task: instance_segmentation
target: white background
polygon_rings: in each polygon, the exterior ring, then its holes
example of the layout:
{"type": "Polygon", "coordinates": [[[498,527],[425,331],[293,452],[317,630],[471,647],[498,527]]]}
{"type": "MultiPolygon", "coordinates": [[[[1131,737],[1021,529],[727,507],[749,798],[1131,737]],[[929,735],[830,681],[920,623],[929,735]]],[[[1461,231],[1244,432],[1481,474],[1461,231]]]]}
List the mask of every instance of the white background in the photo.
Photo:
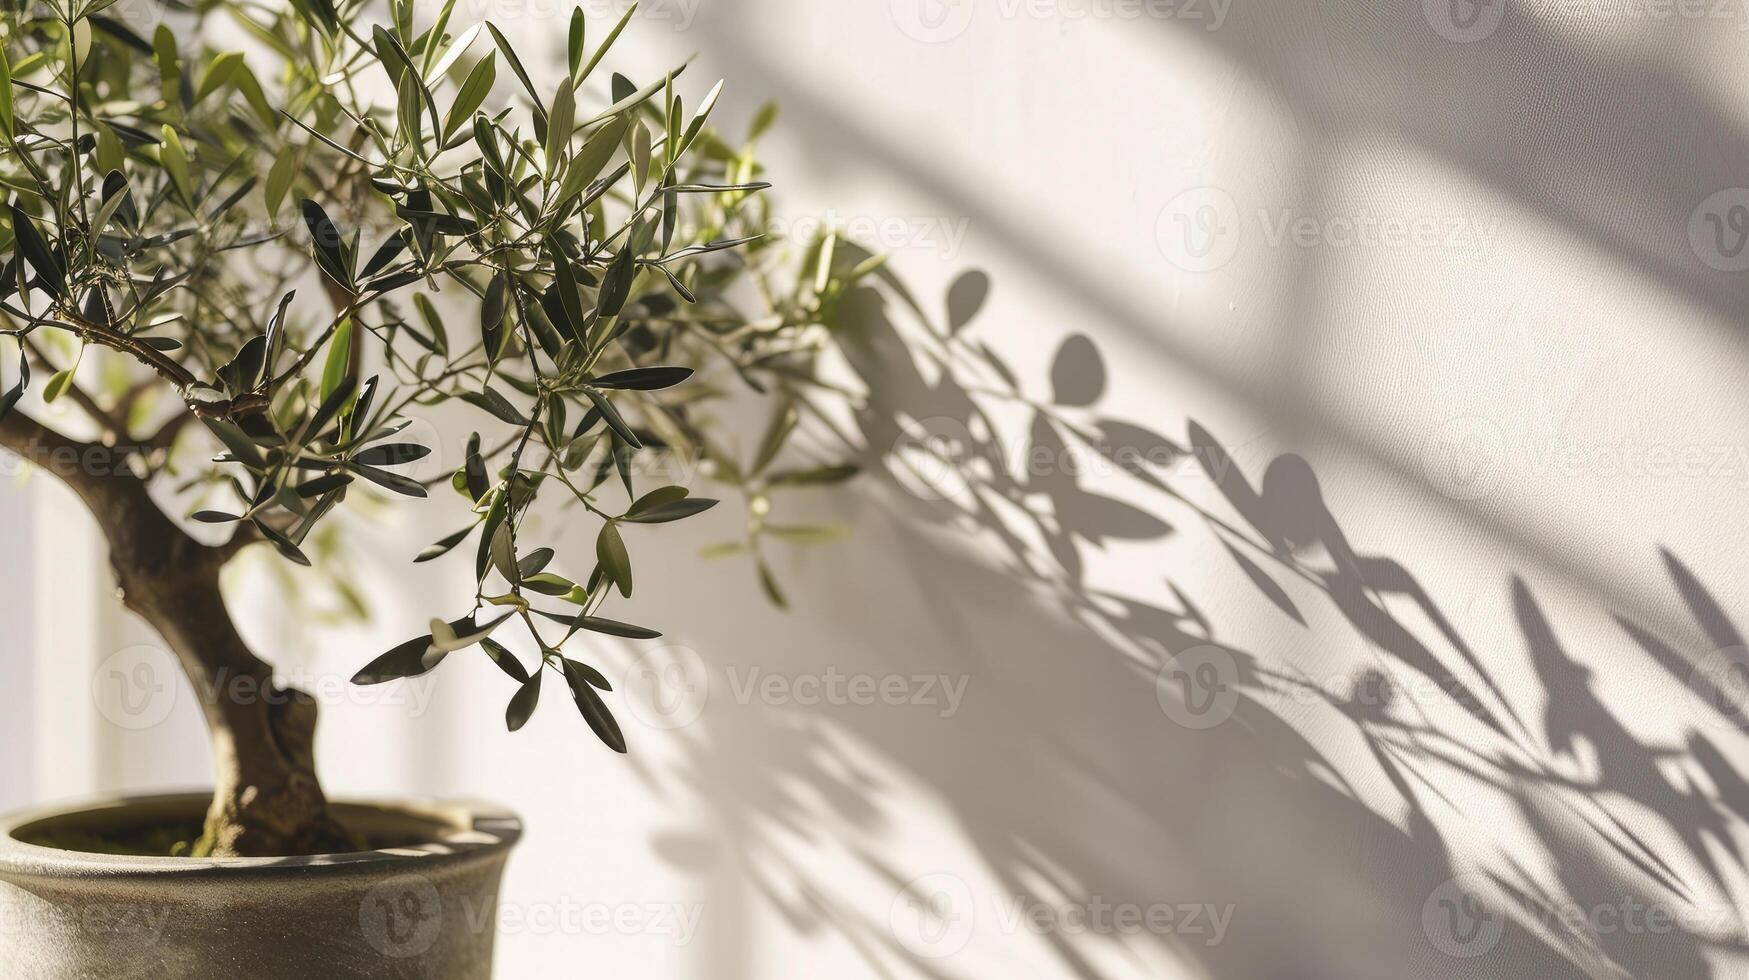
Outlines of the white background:
{"type": "MultiPolygon", "coordinates": [[[[1692,666],[1729,662],[1749,613],[1746,274],[1733,269],[1730,189],[1749,184],[1749,14],[1737,6],[1495,2],[1467,29],[1440,2],[886,0],[706,3],[647,2],[617,66],[642,78],[693,52],[688,101],[728,77],[721,119],[733,133],[768,96],[785,106],[767,156],[785,214],[888,221],[879,243],[934,316],[963,271],[987,272],[991,298],[964,334],[1000,352],[1032,403],[1073,402],[1098,374],[1097,403],[1059,410],[1079,426],[1119,419],[1189,447],[1193,424],[1224,445],[1252,489],[1280,454],[1304,457],[1349,545],[1384,576],[1352,589],[1319,546],[1291,567],[1257,543],[1316,509],[1291,474],[1247,511],[1191,459],[1151,472],[1171,493],[1115,472],[1034,468],[976,518],[977,487],[942,500],[880,473],[841,497],[802,496],[794,507],[856,525],[848,542],[777,558],[795,611],[773,611],[742,562],[695,563],[694,551],[739,529],[733,508],[632,541],[642,591],[618,613],[668,631],[664,642],[599,647],[633,755],[612,757],[555,694],[521,734],[501,730],[509,683],[482,660],[453,657],[429,685],[330,696],[319,748],[335,795],[475,795],[511,803],[530,826],[506,880],[499,960],[502,977],[1074,977],[1743,976],[1744,738],[1692,666]],[[1491,705],[1499,732],[1425,691],[1365,720],[1333,706],[1368,669],[1414,681],[1410,650],[1425,649],[1491,705]],[[839,674],[888,679],[933,704],[814,704],[741,694],[753,669],[792,684],[839,674]],[[1241,676],[1232,718],[1207,730],[1180,724],[1179,679],[1211,641],[1241,676]],[[1171,929],[1030,928],[1016,907],[1074,911],[1104,904],[1175,912],[1171,929]],[[1496,940],[1454,954],[1442,898],[1478,898],[1496,940]],[[1636,929],[1592,913],[1627,901],[1681,920],[1680,930],[1636,929]],[[938,673],[966,687],[952,716],[913,677],[938,673]],[[1181,918],[1184,905],[1232,910],[1224,935],[1181,918]],[[677,728],[647,724],[657,694],[698,719],[677,728]],[[703,670],[680,690],[660,667],[675,659],[703,670]],[[1467,667],[1431,607],[1484,667],[1467,667]]],[[[98,545],[61,495],[35,486],[7,492],[0,550],[15,679],[0,697],[12,749],[0,757],[4,802],[199,784],[205,752],[186,690],[160,725],[118,726],[102,663],[146,637],[113,613],[98,545]]],[[[372,625],[331,628],[285,606],[267,555],[233,585],[247,636],[293,676],[331,684],[469,594],[461,564],[413,569],[402,561],[461,520],[446,500],[356,521],[372,625]]],[[[556,80],[568,5],[476,5],[512,29],[539,84],[556,80]]],[[[964,413],[952,386],[886,351],[893,408],[925,420],[964,413]]],[[[1031,411],[992,397],[1007,461],[1026,470],[1031,411]]]]}

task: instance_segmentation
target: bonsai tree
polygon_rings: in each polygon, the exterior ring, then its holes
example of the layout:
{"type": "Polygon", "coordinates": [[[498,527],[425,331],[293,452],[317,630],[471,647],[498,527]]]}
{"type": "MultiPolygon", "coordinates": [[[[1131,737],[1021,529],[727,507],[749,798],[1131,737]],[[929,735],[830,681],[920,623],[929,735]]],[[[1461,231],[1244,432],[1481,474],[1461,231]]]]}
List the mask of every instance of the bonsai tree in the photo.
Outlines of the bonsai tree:
{"type": "MultiPolygon", "coordinates": [[[[795,288],[780,287],[766,266],[789,255],[767,240],[760,165],[708,126],[720,83],[688,109],[683,68],[639,84],[601,67],[632,13],[604,31],[578,12],[568,21],[568,73],[541,88],[497,26],[452,24],[451,7],[392,0],[380,24],[363,18],[364,0],[293,0],[282,8],[230,0],[174,10],[153,30],[113,0],[0,0],[0,178],[7,199],[0,242],[0,445],[67,483],[105,532],[121,600],[162,635],[199,693],[211,739],[216,789],[196,855],[288,855],[352,849],[354,841],[330,814],[313,758],[316,704],[279,687],[227,614],[219,573],[243,549],[259,545],[309,565],[317,526],[358,495],[449,498],[460,529],[408,559],[468,562],[478,587],[470,609],[435,609],[428,628],[363,666],[354,681],[366,685],[424,673],[458,650],[479,649],[510,677],[506,723],[517,730],[556,684],[601,742],[622,753],[627,746],[580,636],[658,637],[657,631],[611,618],[613,602],[632,594],[638,529],[695,516],[717,502],[642,476],[644,460],[680,460],[745,491],[750,538],[715,550],[755,552],[765,536],[818,537],[818,531],[769,525],[767,491],[847,479],[850,465],[773,470],[817,379],[822,308],[849,280],[834,261],[831,236],[805,244],[795,288]],[[421,482],[404,469],[433,450],[407,438],[408,413],[451,401],[442,418],[476,420],[455,473],[421,482]],[[530,532],[529,514],[563,506],[600,527],[591,554],[559,556],[530,532]],[[747,435],[753,454],[737,460],[716,428],[720,398],[765,397],[771,421],[747,435]],[[514,629],[540,659],[527,663],[503,643],[514,629]],[[737,297],[759,305],[756,318],[736,312],[737,297]]],[[[762,560],[765,587],[782,599],[762,560]]]]}

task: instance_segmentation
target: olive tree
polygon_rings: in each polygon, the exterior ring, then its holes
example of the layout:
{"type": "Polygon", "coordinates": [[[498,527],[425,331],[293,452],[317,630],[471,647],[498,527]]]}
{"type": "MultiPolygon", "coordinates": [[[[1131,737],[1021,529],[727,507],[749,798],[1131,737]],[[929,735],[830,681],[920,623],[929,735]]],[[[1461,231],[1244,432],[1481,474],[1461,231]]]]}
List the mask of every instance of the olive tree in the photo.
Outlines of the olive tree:
{"type": "MultiPolygon", "coordinates": [[[[453,3],[202,0],[149,29],[112,0],[0,0],[0,178],[7,200],[0,241],[1,446],[67,483],[103,528],[122,602],[160,633],[197,689],[211,736],[216,791],[195,854],[278,855],[351,849],[354,842],[329,813],[314,761],[315,702],[282,688],[240,635],[219,588],[221,568],[255,544],[302,565],[325,560],[311,532],[352,497],[447,498],[461,528],[410,559],[468,562],[477,587],[471,609],[434,610],[429,629],[368,663],[353,680],[366,685],[424,673],[458,650],[480,650],[508,675],[508,727],[521,728],[546,687],[558,685],[603,744],[627,749],[581,636],[656,637],[655,631],[611,618],[612,603],[633,593],[632,545],[643,527],[685,519],[714,506],[682,485],[646,479],[648,459],[686,460],[745,492],[750,537],[721,550],[755,552],[766,536],[819,537],[766,521],[770,488],[837,483],[855,470],[828,460],[782,471],[775,466],[817,379],[822,307],[845,282],[828,237],[781,251],[770,239],[752,140],[772,119],[762,112],[747,142],[733,147],[708,125],[721,83],[690,104],[682,68],[639,84],[602,67],[625,25],[568,19],[568,71],[542,88],[496,25],[451,23],[453,3]],[[449,402],[441,416],[473,420],[462,465],[422,481],[406,469],[433,449],[407,437],[408,413],[449,402]],[[557,556],[525,519],[540,507],[568,508],[599,527],[591,554],[557,556]],[[733,395],[766,405],[737,459],[714,404],[733,395]],[[279,697],[229,697],[240,678],[279,697]],[[800,267],[787,283],[768,267],[789,260],[800,267]]],[[[782,599],[761,558],[757,567],[772,597],[782,599]]]]}

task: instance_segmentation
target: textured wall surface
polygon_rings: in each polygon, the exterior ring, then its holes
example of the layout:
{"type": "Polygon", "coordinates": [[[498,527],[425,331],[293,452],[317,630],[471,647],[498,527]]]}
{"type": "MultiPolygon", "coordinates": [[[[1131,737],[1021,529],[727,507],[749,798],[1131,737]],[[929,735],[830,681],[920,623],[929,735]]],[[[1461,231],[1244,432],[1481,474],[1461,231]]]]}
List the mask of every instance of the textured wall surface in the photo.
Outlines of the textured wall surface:
{"type": "MultiPolygon", "coordinates": [[[[786,110],[768,153],[786,215],[833,215],[887,251],[933,323],[870,299],[867,349],[847,367],[879,393],[853,426],[875,470],[851,497],[798,499],[802,517],[850,521],[851,539],[776,560],[795,610],[775,612],[739,561],[693,564],[695,550],[738,531],[731,509],[638,540],[645,580],[682,583],[617,610],[668,631],[665,641],[599,649],[633,747],[628,761],[601,750],[574,716],[546,710],[515,737],[501,730],[507,683],[486,662],[454,658],[429,682],[349,694],[335,682],[469,592],[464,569],[402,564],[423,543],[459,525],[453,504],[360,524],[375,618],[367,629],[282,610],[276,571],[238,581],[249,636],[330,703],[320,745],[335,792],[485,795],[518,807],[530,830],[508,873],[498,956],[503,977],[1427,977],[1749,977],[1743,916],[1749,748],[1745,741],[1749,367],[1742,323],[1749,301],[1749,10],[1738,4],[1635,1],[863,0],[836,2],[653,0],[638,14],[623,68],[650,73],[696,50],[688,91],[730,78],[721,117],[733,128],[771,96],[786,110]]],[[[37,738],[94,720],[94,787],[199,783],[205,766],[193,709],[171,688],[143,720],[113,704],[31,722],[37,738]]],[[[513,21],[536,80],[557,78],[565,5],[479,3],[474,11],[513,21]]],[[[132,641],[100,630],[99,664],[132,641]]]]}

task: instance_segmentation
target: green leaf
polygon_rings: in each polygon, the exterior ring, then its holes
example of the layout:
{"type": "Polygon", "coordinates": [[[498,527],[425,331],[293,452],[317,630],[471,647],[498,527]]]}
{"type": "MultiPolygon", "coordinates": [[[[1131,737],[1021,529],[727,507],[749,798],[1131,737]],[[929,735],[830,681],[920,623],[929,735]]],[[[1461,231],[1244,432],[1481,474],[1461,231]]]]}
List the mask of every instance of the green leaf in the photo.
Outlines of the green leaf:
{"type": "Polygon", "coordinates": [[[573,10],[570,20],[567,45],[569,73],[574,85],[583,63],[586,27],[583,9],[579,7],[573,10]]]}
{"type": "Polygon", "coordinates": [[[296,175],[296,160],[294,148],[288,145],[281,149],[270,170],[264,190],[264,196],[269,216],[276,219],[296,175]]]}
{"type": "Polygon", "coordinates": [[[771,128],[779,116],[779,105],[773,101],[764,104],[756,114],[750,128],[748,139],[750,141],[756,140],[771,128]]]}
{"type": "Polygon", "coordinates": [[[774,473],[766,479],[769,486],[815,486],[837,484],[852,478],[861,472],[861,467],[853,463],[799,470],[790,470],[774,473]]]}
{"type": "Polygon", "coordinates": [[[309,499],[319,497],[334,490],[350,485],[355,479],[352,475],[344,473],[335,473],[304,482],[298,486],[296,491],[298,496],[309,499]]]}
{"type": "Polygon", "coordinates": [[[166,124],[161,127],[162,141],[160,148],[160,160],[171,179],[185,206],[192,209],[195,201],[193,183],[190,175],[188,158],[178,135],[172,126],[166,124]]]}
{"type": "Polygon", "coordinates": [[[0,136],[10,143],[15,131],[11,69],[2,45],[0,46],[0,136]]]}
{"type": "Polygon", "coordinates": [[[357,292],[351,272],[351,267],[343,248],[343,238],[324,210],[314,200],[304,199],[301,205],[303,217],[311,236],[314,256],[319,266],[335,282],[353,293],[357,292]]]}
{"type": "Polygon", "coordinates": [[[795,404],[787,401],[774,416],[767,430],[750,471],[752,475],[757,475],[765,470],[779,453],[798,422],[799,417],[795,404]]]}
{"type": "Polygon", "coordinates": [[[427,562],[443,556],[460,544],[474,531],[477,525],[471,525],[447,536],[424,549],[414,560],[415,563],[427,562]]]}
{"type": "Polygon", "coordinates": [[[661,632],[604,618],[589,616],[578,616],[572,621],[578,628],[598,633],[632,639],[653,639],[661,637],[661,632]]]}
{"type": "Polygon", "coordinates": [[[649,492],[636,500],[626,512],[628,518],[648,512],[658,507],[687,498],[689,492],[687,488],[679,486],[666,486],[649,492]]]}
{"type": "Polygon", "coordinates": [[[549,547],[542,547],[522,557],[517,563],[519,577],[526,578],[540,573],[555,557],[555,550],[549,547]]]}
{"type": "Polygon", "coordinates": [[[623,419],[617,410],[605,396],[595,390],[587,388],[583,391],[591,401],[606,423],[620,439],[633,449],[642,449],[642,443],[623,419]]]}
{"type": "Polygon", "coordinates": [[[379,486],[405,496],[420,498],[426,498],[428,494],[423,484],[403,476],[354,461],[347,464],[347,468],[379,486]]]}
{"type": "Polygon", "coordinates": [[[706,498],[689,498],[656,505],[637,513],[628,512],[624,520],[630,523],[647,524],[658,524],[674,522],[706,511],[717,505],[719,501],[706,498]]]}
{"type": "Polygon", "coordinates": [[[507,307],[507,274],[501,271],[493,276],[484,295],[480,313],[482,338],[489,359],[496,359],[500,353],[505,340],[504,319],[507,307]]]}
{"type": "Polygon", "coordinates": [[[398,645],[369,663],[355,674],[351,680],[353,684],[363,686],[376,685],[403,678],[422,675],[436,665],[424,663],[433,637],[428,634],[407,641],[398,645]]]}
{"type": "Polygon", "coordinates": [[[506,711],[506,722],[510,732],[518,731],[526,724],[538,704],[541,682],[544,672],[538,670],[527,679],[510,701],[506,711]]]}
{"type": "Polygon", "coordinates": [[[53,403],[70,387],[74,374],[73,367],[56,372],[43,388],[42,397],[45,404],[53,403]]]}
{"type": "Polygon", "coordinates": [[[604,276],[597,307],[599,319],[605,320],[618,315],[629,297],[636,266],[636,257],[633,249],[629,244],[611,263],[604,276]]]}
{"type": "MultiPolygon", "coordinates": [[[[573,159],[561,183],[558,198],[563,202],[578,196],[602,172],[618,150],[629,125],[629,116],[619,116],[608,122],[589,137],[573,159]]],[[[646,140],[649,133],[645,130],[646,140]]]]}
{"type": "Polygon", "coordinates": [[[64,296],[66,291],[65,271],[60,259],[30,217],[16,204],[9,205],[17,251],[36,273],[38,279],[51,294],[57,297],[64,296]]]}
{"type": "Polygon", "coordinates": [[[525,684],[530,678],[529,673],[516,656],[498,642],[488,638],[481,641],[481,645],[491,660],[505,673],[520,684],[525,684]]]}
{"type": "Polygon", "coordinates": [[[576,587],[575,583],[556,574],[543,572],[525,576],[520,584],[522,588],[531,590],[540,594],[557,597],[566,596],[576,587]]]}
{"type": "Polygon", "coordinates": [[[761,586],[772,603],[781,609],[788,609],[788,602],[781,588],[766,563],[762,559],[757,562],[757,572],[761,586]]]}
{"type": "Polygon", "coordinates": [[[545,115],[541,99],[514,49],[498,28],[489,21],[485,21],[486,26],[499,50],[503,53],[513,72],[521,82],[534,104],[534,111],[537,117],[537,128],[545,129],[545,115]]]}
{"type": "Polygon", "coordinates": [[[549,248],[554,265],[555,278],[542,302],[543,309],[556,324],[563,327],[580,345],[586,343],[585,331],[585,321],[577,282],[569,261],[558,247],[549,248]]]}
{"type": "Polygon", "coordinates": [[[21,343],[21,347],[18,365],[19,376],[13,387],[0,396],[0,419],[4,418],[12,411],[27,389],[30,377],[30,370],[28,358],[23,355],[21,343]]]}
{"type": "Polygon", "coordinates": [[[354,326],[352,319],[348,317],[340,322],[331,339],[329,351],[325,361],[320,390],[321,399],[325,402],[339,390],[343,382],[353,376],[349,370],[354,326]]]}
{"type": "Polygon", "coordinates": [[[849,534],[849,527],[842,525],[830,525],[812,526],[767,524],[762,527],[761,533],[786,540],[798,544],[821,544],[840,540],[849,534]]]}
{"type": "Polygon", "coordinates": [[[615,27],[611,30],[588,63],[582,68],[581,72],[573,72],[576,84],[580,85],[587,79],[619,37],[637,10],[638,4],[634,2],[625,12],[615,27]]]}
{"type": "Polygon", "coordinates": [[[243,55],[239,52],[226,52],[215,55],[210,62],[194,96],[194,103],[197,104],[217,90],[229,83],[243,65],[243,55]]]}
{"type": "Polygon", "coordinates": [[[477,501],[483,498],[490,489],[484,462],[480,454],[480,438],[478,433],[473,433],[470,438],[464,463],[465,484],[471,499],[477,501]]]}
{"type": "Polygon", "coordinates": [[[545,145],[546,171],[549,179],[556,173],[560,162],[569,146],[575,123],[575,94],[572,86],[568,82],[560,85],[554,97],[548,120],[545,145]]]}
{"type": "Polygon", "coordinates": [[[486,411],[502,421],[514,425],[526,427],[530,424],[529,419],[524,416],[506,399],[489,385],[480,392],[464,392],[459,396],[465,401],[486,411]]]}
{"type": "Polygon", "coordinates": [[[505,522],[498,525],[490,541],[489,554],[492,565],[508,582],[514,585],[520,581],[520,577],[513,549],[513,531],[510,523],[505,522]]]}
{"type": "Polygon", "coordinates": [[[253,470],[264,471],[267,465],[258,448],[241,429],[228,421],[207,418],[202,420],[207,427],[241,464],[253,470]]]}
{"type": "Polygon", "coordinates": [[[647,391],[667,389],[683,383],[695,373],[691,368],[677,367],[647,367],[617,372],[590,380],[587,384],[598,389],[621,389],[647,391]]]}
{"type": "Polygon", "coordinates": [[[613,687],[604,675],[597,669],[587,664],[566,658],[565,665],[568,680],[572,672],[580,675],[582,680],[590,686],[602,691],[612,691],[613,687]]]}
{"type": "Polygon", "coordinates": [[[632,591],[632,573],[630,559],[616,523],[610,521],[604,524],[597,541],[597,559],[608,578],[616,585],[623,596],[629,597],[632,591]]]}
{"type": "Polygon", "coordinates": [[[595,690],[580,663],[566,659],[564,665],[567,682],[578,710],[596,736],[613,751],[624,754],[627,750],[623,733],[607,707],[595,690]]]}
{"type": "Polygon", "coordinates": [[[425,446],[413,443],[399,443],[373,446],[358,453],[354,458],[355,462],[373,466],[394,466],[405,465],[430,455],[431,449],[425,446]]]}
{"type": "Polygon", "coordinates": [[[221,524],[234,523],[243,519],[240,516],[222,512],[207,510],[202,510],[191,515],[192,519],[200,523],[213,524],[221,524]]]}
{"type": "Polygon", "coordinates": [[[444,123],[442,131],[442,140],[445,144],[473,115],[490,92],[496,80],[496,52],[488,52],[487,56],[476,64],[461,87],[444,123]]]}

